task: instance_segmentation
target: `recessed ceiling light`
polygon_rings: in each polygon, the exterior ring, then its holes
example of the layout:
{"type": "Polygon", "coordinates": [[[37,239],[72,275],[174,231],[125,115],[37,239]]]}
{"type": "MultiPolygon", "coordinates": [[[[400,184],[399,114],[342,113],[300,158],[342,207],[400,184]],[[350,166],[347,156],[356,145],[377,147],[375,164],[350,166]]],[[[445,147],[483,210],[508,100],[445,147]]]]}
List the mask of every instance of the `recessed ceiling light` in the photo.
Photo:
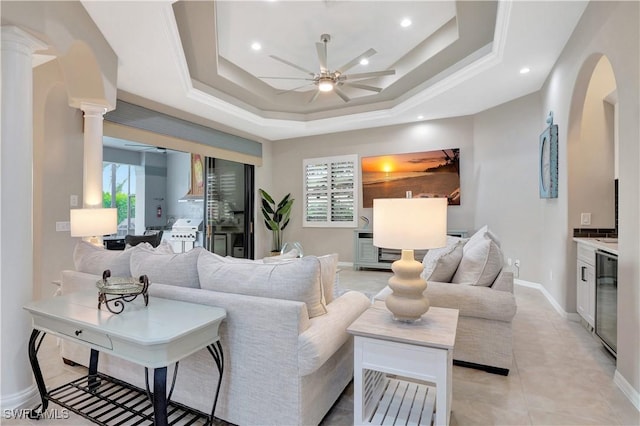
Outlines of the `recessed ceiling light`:
{"type": "Polygon", "coordinates": [[[359,63],[362,65],[367,65],[369,64],[369,60],[366,58],[362,58],[364,59],[361,59],[359,63]]]}
{"type": "Polygon", "coordinates": [[[258,51],[262,49],[261,43],[255,42],[251,44],[251,48],[256,51],[258,51]]]}
{"type": "Polygon", "coordinates": [[[420,120],[424,119],[424,116],[423,115],[419,115],[418,114],[417,119],[420,120]]]}
{"type": "Polygon", "coordinates": [[[412,22],[409,18],[405,18],[401,21],[400,25],[404,28],[411,26],[412,22]]]}
{"type": "Polygon", "coordinates": [[[524,68],[520,69],[520,74],[526,74],[530,72],[530,68],[526,67],[522,67],[524,68]]]}

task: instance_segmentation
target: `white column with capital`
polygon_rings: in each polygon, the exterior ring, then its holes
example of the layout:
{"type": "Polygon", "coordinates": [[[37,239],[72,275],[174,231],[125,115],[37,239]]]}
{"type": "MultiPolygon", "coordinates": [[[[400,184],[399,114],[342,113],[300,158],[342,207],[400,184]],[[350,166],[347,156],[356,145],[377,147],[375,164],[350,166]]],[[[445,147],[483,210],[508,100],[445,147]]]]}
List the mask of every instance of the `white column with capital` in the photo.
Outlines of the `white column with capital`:
{"type": "Polygon", "coordinates": [[[103,117],[107,110],[106,106],[82,102],[80,107],[84,114],[84,157],[83,172],[83,202],[84,208],[89,208],[102,207],[102,201],[103,191],[102,187],[103,165],[103,117]]]}
{"type": "Polygon", "coordinates": [[[31,317],[22,307],[33,298],[33,184],[32,180],[33,158],[33,87],[32,52],[46,49],[47,45],[16,26],[2,26],[1,31],[1,86],[1,110],[2,118],[0,148],[0,306],[1,335],[0,358],[0,406],[2,410],[22,407],[34,403],[38,394],[32,378],[27,349],[31,328],[31,317]]]}

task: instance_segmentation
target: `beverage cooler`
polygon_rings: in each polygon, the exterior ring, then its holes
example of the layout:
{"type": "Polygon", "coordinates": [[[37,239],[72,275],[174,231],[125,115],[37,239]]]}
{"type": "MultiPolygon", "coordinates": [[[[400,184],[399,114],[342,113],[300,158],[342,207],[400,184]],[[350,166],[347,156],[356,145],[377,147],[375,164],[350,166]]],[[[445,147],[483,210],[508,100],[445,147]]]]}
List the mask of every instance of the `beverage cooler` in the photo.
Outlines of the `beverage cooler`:
{"type": "Polygon", "coordinates": [[[607,349],[615,356],[617,351],[617,255],[601,250],[596,250],[596,284],[595,323],[595,332],[607,349]]]}

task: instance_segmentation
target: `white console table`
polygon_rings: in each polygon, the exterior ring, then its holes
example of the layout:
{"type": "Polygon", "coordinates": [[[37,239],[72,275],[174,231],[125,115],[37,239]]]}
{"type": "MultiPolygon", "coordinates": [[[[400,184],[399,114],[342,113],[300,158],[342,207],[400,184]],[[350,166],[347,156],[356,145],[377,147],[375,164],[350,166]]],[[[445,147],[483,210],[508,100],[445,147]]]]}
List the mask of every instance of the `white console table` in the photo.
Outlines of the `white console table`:
{"type": "Polygon", "coordinates": [[[378,301],[349,326],[347,331],[354,336],[354,425],[388,424],[449,425],[452,393],[452,372],[453,352],[459,312],[455,309],[431,307],[418,323],[402,323],[394,320],[382,301],[378,301]]]}
{"type": "Polygon", "coordinates": [[[219,336],[219,326],[226,316],[226,311],[221,308],[173,300],[151,297],[147,307],[141,298],[126,303],[122,314],[113,314],[106,309],[98,310],[98,293],[97,289],[31,302],[24,307],[33,317],[33,330],[29,343],[29,357],[42,401],[42,410],[46,410],[49,400],[100,424],[108,424],[130,417],[132,422],[152,422],[156,425],[168,425],[167,406],[171,407],[172,413],[181,410],[185,417],[190,416],[210,423],[213,418],[223,372],[223,356],[219,336]],[[173,383],[168,397],[166,393],[167,366],[176,362],[206,347],[213,358],[219,373],[218,386],[214,397],[211,416],[170,401],[173,383]],[[91,357],[87,376],[55,389],[47,390],[37,357],[37,353],[46,332],[91,348],[91,357]],[[153,370],[154,384],[152,393],[147,383],[146,392],[97,371],[99,352],[107,353],[133,362],[153,370]],[[130,392],[139,394],[135,409],[109,395],[122,395],[112,389],[124,387],[130,392]],[[138,408],[144,403],[153,405],[152,409],[138,408]],[[76,402],[83,401],[82,406],[76,402]]]}

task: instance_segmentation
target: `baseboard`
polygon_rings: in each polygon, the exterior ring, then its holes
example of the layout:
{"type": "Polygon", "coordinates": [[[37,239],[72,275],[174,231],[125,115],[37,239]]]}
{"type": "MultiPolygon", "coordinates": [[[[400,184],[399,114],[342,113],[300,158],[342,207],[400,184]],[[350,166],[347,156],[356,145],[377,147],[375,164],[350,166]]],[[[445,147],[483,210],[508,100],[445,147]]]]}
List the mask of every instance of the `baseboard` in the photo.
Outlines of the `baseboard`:
{"type": "Polygon", "coordinates": [[[19,392],[6,396],[3,395],[0,400],[0,409],[3,413],[7,410],[15,410],[32,408],[41,402],[39,396],[38,390],[35,384],[32,384],[31,386],[19,392]]]}
{"type": "Polygon", "coordinates": [[[348,268],[352,269],[353,267],[353,262],[340,262],[340,260],[337,264],[338,267],[348,268]]]}
{"type": "Polygon", "coordinates": [[[614,382],[627,398],[636,408],[640,412],[640,393],[632,387],[625,378],[616,369],[613,380],[614,382]]]}
{"type": "Polygon", "coordinates": [[[569,313],[564,310],[557,302],[553,297],[546,289],[545,287],[538,283],[523,280],[519,279],[514,279],[514,284],[521,286],[535,289],[541,292],[552,306],[562,317],[570,320],[579,322],[580,318],[579,314],[575,313],[569,313]]]}

